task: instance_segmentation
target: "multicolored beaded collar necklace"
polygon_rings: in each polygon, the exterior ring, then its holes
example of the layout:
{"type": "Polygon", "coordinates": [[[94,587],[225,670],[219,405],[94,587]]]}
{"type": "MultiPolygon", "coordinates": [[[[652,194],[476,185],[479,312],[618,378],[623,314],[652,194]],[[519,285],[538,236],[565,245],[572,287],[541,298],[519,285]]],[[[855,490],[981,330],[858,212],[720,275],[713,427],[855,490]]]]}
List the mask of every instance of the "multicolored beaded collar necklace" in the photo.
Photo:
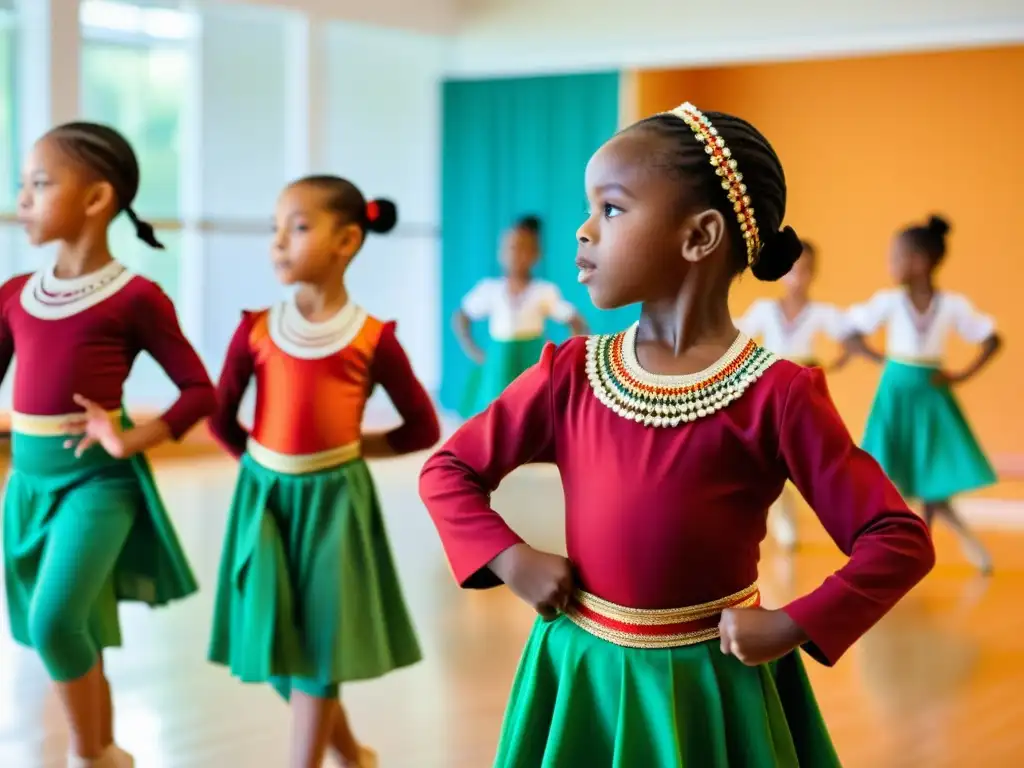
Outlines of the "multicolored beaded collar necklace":
{"type": "Polygon", "coordinates": [[[635,345],[638,325],[634,324],[630,329],[613,335],[592,336],[587,340],[586,369],[591,388],[600,401],[620,416],[648,426],[673,427],[711,415],[724,408],[737,399],[779,358],[741,333],[720,360],[709,368],[694,374],[679,376],[654,375],[644,370],[637,359],[635,345]]]}

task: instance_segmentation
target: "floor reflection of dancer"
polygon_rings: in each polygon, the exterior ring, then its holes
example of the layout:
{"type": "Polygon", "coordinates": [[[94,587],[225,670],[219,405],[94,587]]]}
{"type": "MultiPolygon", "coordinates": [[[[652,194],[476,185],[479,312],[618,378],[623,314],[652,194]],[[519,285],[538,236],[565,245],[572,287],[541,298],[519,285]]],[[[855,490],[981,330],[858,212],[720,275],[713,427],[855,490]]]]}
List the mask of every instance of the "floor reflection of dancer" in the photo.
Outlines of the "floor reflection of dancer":
{"type": "MultiPolygon", "coordinates": [[[[802,253],[792,270],[781,281],[785,287],[785,294],[779,299],[762,299],[754,302],[736,324],[747,335],[761,339],[766,348],[780,356],[805,366],[819,366],[815,352],[815,341],[823,334],[838,342],[843,340],[844,317],[841,310],[833,305],[811,300],[810,289],[816,274],[817,252],[812,244],[802,240],[802,253]]],[[[795,549],[799,541],[795,514],[796,494],[788,484],[769,515],[769,527],[778,544],[789,550],[795,549]]],[[[846,351],[829,366],[829,370],[839,370],[851,356],[846,351]]]]}
{"type": "Polygon", "coordinates": [[[540,219],[528,215],[518,221],[504,236],[500,257],[503,277],[480,280],[464,298],[454,317],[453,324],[460,345],[479,367],[471,373],[460,409],[461,416],[468,418],[483,410],[517,377],[539,359],[544,342],[544,327],[548,318],[567,325],[575,335],[586,333],[585,323],[573,305],[566,301],[555,284],[532,275],[541,256],[540,219]],[[490,341],[485,352],[472,337],[470,323],[487,319],[490,341]]]}
{"type": "Polygon", "coordinates": [[[996,483],[996,475],[974,436],[950,388],[973,377],[999,349],[1001,342],[991,318],[977,312],[965,296],[937,289],[934,274],[945,258],[948,223],[933,216],[926,225],[909,227],[896,237],[891,252],[891,270],[901,288],[881,291],[864,304],[850,309],[848,322],[855,335],[850,338],[850,348],[885,365],[865,431],[864,448],[878,460],[905,497],[923,502],[925,519],[931,524],[937,516],[945,520],[956,532],[968,558],[984,573],[992,572],[992,560],[986,548],[951,507],[951,497],[996,483]],[[954,331],[967,341],[981,345],[980,354],[966,370],[953,374],[941,369],[947,339],[954,331]],[[884,356],[868,348],[862,337],[881,328],[886,330],[886,352],[884,356]]]}

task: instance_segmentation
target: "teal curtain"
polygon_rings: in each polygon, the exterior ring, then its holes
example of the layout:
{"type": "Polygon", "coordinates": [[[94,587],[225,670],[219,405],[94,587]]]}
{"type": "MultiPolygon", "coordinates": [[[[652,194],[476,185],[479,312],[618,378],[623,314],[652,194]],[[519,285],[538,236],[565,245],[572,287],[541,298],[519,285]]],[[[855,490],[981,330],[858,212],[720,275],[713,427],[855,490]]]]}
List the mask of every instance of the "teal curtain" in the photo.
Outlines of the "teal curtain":
{"type": "MultiPolygon", "coordinates": [[[[577,280],[575,232],[585,216],[584,171],[590,157],[619,127],[619,73],[594,74],[474,81],[447,81],[443,94],[442,227],[442,301],[443,323],[441,404],[448,409],[457,409],[473,364],[464,356],[452,331],[450,319],[465,295],[480,278],[501,274],[497,259],[500,234],[521,215],[536,214],[542,218],[544,256],[538,267],[538,276],[553,281],[580,311],[594,332],[621,329],[636,317],[636,308],[598,313],[577,280]]],[[[486,327],[480,323],[473,331],[480,343],[487,343],[486,327]]],[[[555,342],[564,339],[567,333],[553,326],[548,335],[555,342]]]]}

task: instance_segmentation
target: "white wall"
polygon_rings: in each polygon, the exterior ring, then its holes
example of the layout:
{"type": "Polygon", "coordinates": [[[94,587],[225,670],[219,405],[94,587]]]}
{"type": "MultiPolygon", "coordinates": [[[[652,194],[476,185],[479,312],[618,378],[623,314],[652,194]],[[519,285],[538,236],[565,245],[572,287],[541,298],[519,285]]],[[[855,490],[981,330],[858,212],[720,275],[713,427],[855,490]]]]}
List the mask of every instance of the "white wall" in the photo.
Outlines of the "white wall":
{"type": "Polygon", "coordinates": [[[329,28],[327,58],[329,94],[326,169],[352,179],[368,197],[387,197],[398,203],[400,225],[386,237],[369,236],[365,247],[351,266],[348,285],[353,296],[372,314],[398,321],[398,334],[418,374],[431,392],[440,386],[440,259],[439,236],[441,82],[448,42],[444,38],[397,30],[391,30],[338,22],[329,28]]]}
{"type": "Polygon", "coordinates": [[[352,180],[369,196],[391,197],[399,206],[399,226],[386,237],[371,236],[349,273],[348,286],[355,301],[382,318],[398,320],[399,336],[424,384],[433,391],[439,386],[439,210],[440,84],[446,40],[435,36],[342,22],[310,26],[312,51],[296,50],[296,15],[281,10],[224,6],[205,11],[201,53],[202,217],[214,222],[239,221],[249,232],[206,232],[201,237],[205,258],[201,277],[202,319],[198,342],[212,374],[216,375],[242,309],[265,306],[284,295],[269,266],[270,225],[275,198],[286,182],[310,171],[336,173],[352,180]],[[307,116],[316,126],[287,111],[304,109],[302,99],[296,99],[304,54],[313,69],[307,116]],[[293,150],[305,141],[310,143],[305,157],[293,150]],[[268,225],[262,233],[256,226],[265,219],[268,225]]]}
{"type": "Polygon", "coordinates": [[[461,0],[461,15],[450,70],[454,75],[506,74],[708,64],[1005,43],[1024,41],[1024,2],[1013,0],[876,0],[817,3],[806,0],[735,0],[727,4],[634,0],[461,0]]]}
{"type": "Polygon", "coordinates": [[[200,0],[203,5],[245,5],[270,7],[301,12],[319,18],[339,20],[437,34],[454,32],[457,19],[457,5],[462,0],[200,0]]]}

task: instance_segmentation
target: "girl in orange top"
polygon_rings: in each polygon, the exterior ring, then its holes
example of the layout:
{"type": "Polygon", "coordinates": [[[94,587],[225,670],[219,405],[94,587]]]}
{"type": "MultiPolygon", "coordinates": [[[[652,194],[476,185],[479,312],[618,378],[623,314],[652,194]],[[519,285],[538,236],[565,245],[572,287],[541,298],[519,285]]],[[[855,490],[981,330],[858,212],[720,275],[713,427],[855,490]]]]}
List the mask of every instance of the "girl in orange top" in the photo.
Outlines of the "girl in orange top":
{"type": "Polygon", "coordinates": [[[291,184],[279,198],[272,260],[281,283],[300,286],[294,297],[266,310],[245,313],[230,345],[218,387],[219,407],[209,424],[216,438],[242,462],[223,549],[209,659],[228,666],[243,682],[270,682],[291,703],[294,722],[291,764],[297,768],[321,764],[330,743],[344,766],[366,768],[377,765],[376,755],[354,739],[338,697],[339,683],[378,677],[421,660],[420,649],[403,598],[373,484],[364,459],[398,455],[426,449],[438,442],[440,431],[435,410],[395,336],[395,324],[381,322],[350,301],[344,285],[344,272],[363,244],[367,231],[386,233],[396,224],[396,206],[385,200],[367,202],[356,186],[341,178],[316,175],[291,184]],[[366,402],[375,384],[383,385],[405,423],[385,433],[366,434],[360,429],[366,402]],[[251,377],[256,378],[256,410],[251,432],[240,426],[236,413],[251,377]]]}

